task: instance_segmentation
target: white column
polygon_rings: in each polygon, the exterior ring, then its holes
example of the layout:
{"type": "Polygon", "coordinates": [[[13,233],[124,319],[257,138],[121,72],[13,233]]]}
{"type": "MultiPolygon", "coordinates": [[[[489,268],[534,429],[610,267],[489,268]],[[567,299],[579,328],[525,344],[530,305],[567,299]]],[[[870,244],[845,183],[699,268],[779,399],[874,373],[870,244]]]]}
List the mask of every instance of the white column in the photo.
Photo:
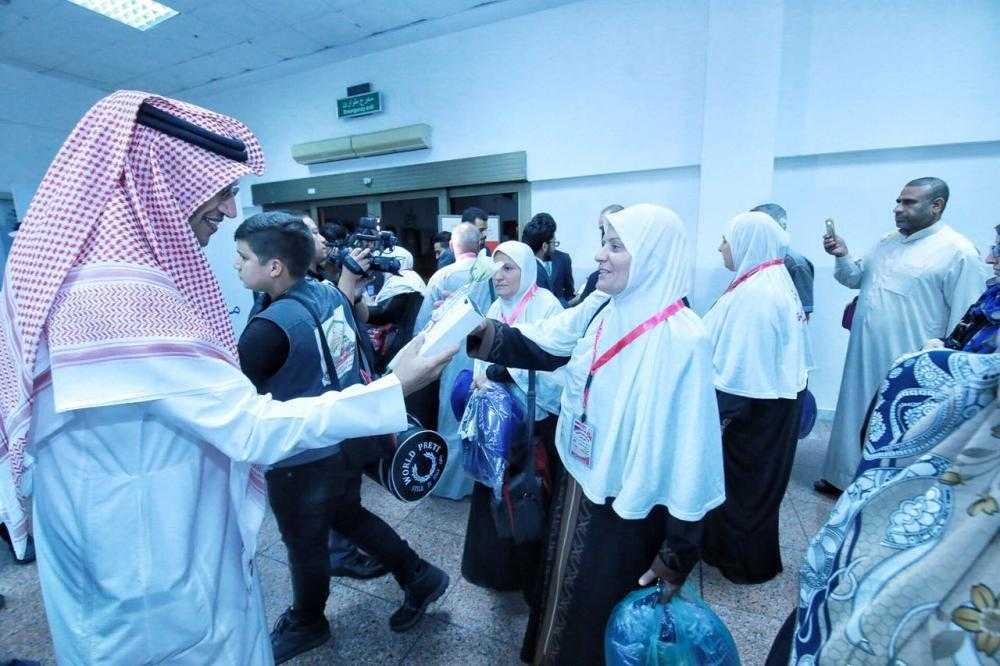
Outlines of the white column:
{"type": "Polygon", "coordinates": [[[771,197],[781,61],[782,31],[784,8],[782,0],[709,0],[707,56],[700,177],[699,217],[696,236],[697,240],[695,277],[691,298],[694,309],[703,314],[733,276],[723,268],[717,249],[727,222],[734,215],[766,201],[771,197]]]}

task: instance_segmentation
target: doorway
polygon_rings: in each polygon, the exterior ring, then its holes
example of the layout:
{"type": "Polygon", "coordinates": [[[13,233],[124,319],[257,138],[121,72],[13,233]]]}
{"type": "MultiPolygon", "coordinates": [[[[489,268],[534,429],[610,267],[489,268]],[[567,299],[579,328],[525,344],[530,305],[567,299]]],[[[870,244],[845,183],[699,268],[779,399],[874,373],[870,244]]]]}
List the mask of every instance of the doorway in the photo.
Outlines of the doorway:
{"type": "Polygon", "coordinates": [[[318,226],[322,228],[327,225],[339,224],[349,231],[354,231],[358,220],[362,217],[369,215],[367,199],[357,201],[350,201],[317,207],[315,217],[318,226]]]}
{"type": "Polygon", "coordinates": [[[496,215],[500,221],[498,241],[515,240],[520,237],[520,230],[530,217],[530,185],[526,182],[504,183],[379,194],[366,197],[346,197],[309,201],[291,201],[266,205],[264,209],[287,209],[302,210],[311,214],[321,229],[334,224],[343,225],[349,233],[354,230],[360,217],[371,216],[380,218],[381,229],[395,232],[401,246],[414,254],[414,269],[427,281],[436,270],[436,260],[433,249],[433,237],[440,230],[439,215],[461,215],[464,210],[472,206],[481,208],[489,215],[496,215]]]}
{"type": "Polygon", "coordinates": [[[483,210],[490,216],[497,216],[499,220],[499,242],[511,240],[518,240],[520,236],[518,220],[518,193],[514,192],[491,194],[478,194],[463,196],[454,196],[449,199],[450,207],[453,214],[460,214],[469,207],[477,207],[483,210]]]}
{"type": "Polygon", "coordinates": [[[437,268],[433,250],[433,237],[438,230],[439,201],[437,197],[414,198],[385,200],[381,201],[380,229],[393,232],[396,236],[400,245],[414,255],[414,268],[426,281],[437,268]]]}

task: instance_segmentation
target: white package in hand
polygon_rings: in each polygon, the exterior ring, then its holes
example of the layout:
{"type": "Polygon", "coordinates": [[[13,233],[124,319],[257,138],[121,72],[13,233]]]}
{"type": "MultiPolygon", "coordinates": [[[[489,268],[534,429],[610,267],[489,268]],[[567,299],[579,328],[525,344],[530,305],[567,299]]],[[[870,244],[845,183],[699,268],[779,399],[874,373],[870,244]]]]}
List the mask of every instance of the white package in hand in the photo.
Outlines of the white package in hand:
{"type": "Polygon", "coordinates": [[[463,345],[466,338],[485,318],[468,298],[464,298],[451,305],[442,315],[424,334],[424,343],[419,353],[426,358],[434,356],[449,348],[463,345]]]}
{"type": "MultiPolygon", "coordinates": [[[[433,321],[423,332],[424,339],[419,354],[427,359],[451,347],[465,345],[465,339],[485,318],[468,298],[462,297],[442,306],[442,313],[439,319],[433,321]]],[[[387,367],[389,371],[394,370],[400,357],[415,342],[411,339],[396,355],[389,363],[387,367]]]]}

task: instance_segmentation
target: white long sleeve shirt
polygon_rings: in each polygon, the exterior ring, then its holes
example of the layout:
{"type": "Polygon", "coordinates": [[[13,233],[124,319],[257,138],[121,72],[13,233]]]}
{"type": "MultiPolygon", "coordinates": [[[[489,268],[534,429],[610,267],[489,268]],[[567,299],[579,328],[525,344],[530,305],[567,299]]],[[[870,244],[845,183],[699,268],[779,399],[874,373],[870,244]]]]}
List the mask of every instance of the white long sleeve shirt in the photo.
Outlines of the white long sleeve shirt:
{"type": "Polygon", "coordinates": [[[400,431],[407,426],[401,384],[391,376],[366,386],[281,403],[259,395],[238,369],[222,361],[205,360],[201,363],[212,390],[186,391],[154,400],[55,412],[55,392],[51,385],[40,392],[33,413],[34,532],[45,605],[59,663],[72,664],[110,663],[271,664],[273,660],[253,558],[259,518],[247,534],[244,512],[246,477],[239,478],[240,462],[270,464],[302,450],[353,437],[400,431]]]}

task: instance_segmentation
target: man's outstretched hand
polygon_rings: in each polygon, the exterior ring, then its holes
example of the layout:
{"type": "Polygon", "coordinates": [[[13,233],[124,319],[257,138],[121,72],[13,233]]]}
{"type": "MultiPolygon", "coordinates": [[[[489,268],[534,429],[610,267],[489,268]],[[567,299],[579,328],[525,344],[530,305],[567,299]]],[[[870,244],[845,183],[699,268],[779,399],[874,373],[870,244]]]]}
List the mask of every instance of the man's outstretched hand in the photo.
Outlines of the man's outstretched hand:
{"type": "Polygon", "coordinates": [[[423,345],[423,336],[419,335],[401,353],[400,358],[393,373],[401,383],[404,395],[408,395],[426,386],[438,378],[445,366],[459,350],[457,346],[446,350],[437,355],[427,358],[423,357],[419,353],[423,345]]]}

